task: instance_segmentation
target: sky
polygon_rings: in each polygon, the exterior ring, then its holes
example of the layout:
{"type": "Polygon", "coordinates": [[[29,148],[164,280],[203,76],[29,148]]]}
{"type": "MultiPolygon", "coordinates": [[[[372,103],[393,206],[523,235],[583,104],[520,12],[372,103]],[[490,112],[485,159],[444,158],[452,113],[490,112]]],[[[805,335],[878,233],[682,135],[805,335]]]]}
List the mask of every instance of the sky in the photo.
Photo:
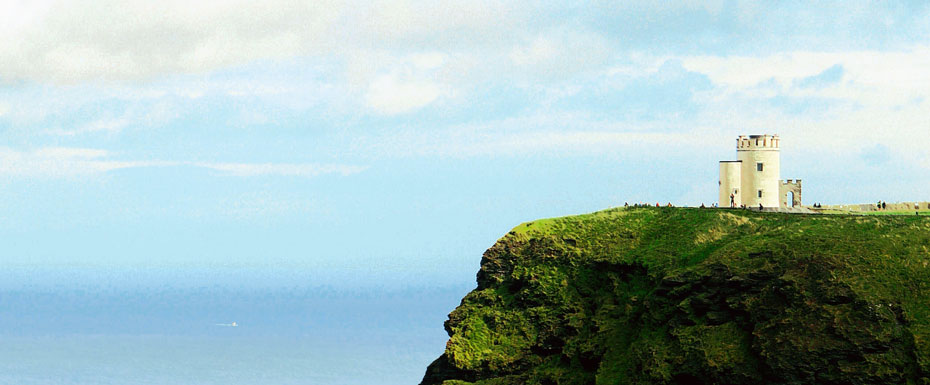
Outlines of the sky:
{"type": "Polygon", "coordinates": [[[717,199],[718,161],[735,159],[734,139],[741,134],[778,134],[782,139],[782,178],[803,179],[805,203],[829,204],[930,199],[930,6],[925,2],[750,2],[728,1],[641,2],[405,1],[4,1],[0,6],[0,269],[50,283],[65,279],[90,279],[117,270],[122,284],[168,279],[249,281],[257,285],[294,283],[312,277],[318,284],[381,287],[472,283],[483,251],[515,225],[538,218],[590,212],[630,202],[661,202],[696,206],[717,199]]]}

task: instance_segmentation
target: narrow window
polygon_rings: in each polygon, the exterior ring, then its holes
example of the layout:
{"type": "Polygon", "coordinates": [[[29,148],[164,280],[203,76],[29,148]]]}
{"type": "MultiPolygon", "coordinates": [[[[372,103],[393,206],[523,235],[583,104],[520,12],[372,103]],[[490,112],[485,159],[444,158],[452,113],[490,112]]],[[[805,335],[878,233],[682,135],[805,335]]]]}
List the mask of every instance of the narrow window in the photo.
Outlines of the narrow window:
{"type": "Polygon", "coordinates": [[[764,163],[761,162],[757,163],[757,171],[763,171],[763,164],[764,163]]]}
{"type": "Polygon", "coordinates": [[[763,194],[763,190],[758,190],[758,197],[761,198],[762,198],[763,194]]]}

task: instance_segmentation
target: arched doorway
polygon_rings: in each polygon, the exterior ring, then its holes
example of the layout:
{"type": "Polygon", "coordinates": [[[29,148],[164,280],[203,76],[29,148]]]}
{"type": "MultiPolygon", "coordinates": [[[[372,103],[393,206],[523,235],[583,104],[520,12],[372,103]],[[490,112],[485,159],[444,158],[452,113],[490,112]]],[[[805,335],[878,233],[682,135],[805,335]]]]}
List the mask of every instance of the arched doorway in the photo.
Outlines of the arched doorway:
{"type": "Polygon", "coordinates": [[[801,180],[789,180],[782,182],[780,188],[782,207],[802,207],[801,186],[801,180]]]}

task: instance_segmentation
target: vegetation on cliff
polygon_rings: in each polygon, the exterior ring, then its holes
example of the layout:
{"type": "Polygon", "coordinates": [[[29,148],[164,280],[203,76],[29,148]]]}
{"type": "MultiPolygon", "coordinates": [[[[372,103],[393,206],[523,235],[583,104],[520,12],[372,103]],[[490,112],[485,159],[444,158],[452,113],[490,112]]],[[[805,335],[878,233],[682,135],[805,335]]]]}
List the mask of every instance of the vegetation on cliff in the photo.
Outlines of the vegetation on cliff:
{"type": "Polygon", "coordinates": [[[896,383],[930,384],[930,217],[827,216],[766,213],[737,210],[670,208],[629,208],[520,224],[483,255],[477,286],[450,315],[445,325],[450,337],[443,355],[429,366],[422,384],[619,384],[706,383],[853,384],[896,383]]]}

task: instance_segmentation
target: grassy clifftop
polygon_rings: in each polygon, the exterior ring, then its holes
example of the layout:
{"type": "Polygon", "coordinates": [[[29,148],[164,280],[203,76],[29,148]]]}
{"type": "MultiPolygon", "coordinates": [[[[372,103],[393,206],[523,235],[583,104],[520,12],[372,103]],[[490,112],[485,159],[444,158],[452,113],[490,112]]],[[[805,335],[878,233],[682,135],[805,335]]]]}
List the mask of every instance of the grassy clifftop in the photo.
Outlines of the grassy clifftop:
{"type": "Polygon", "coordinates": [[[672,208],[611,209],[591,214],[527,222],[516,227],[483,255],[477,286],[450,315],[445,325],[450,337],[443,355],[429,366],[422,384],[555,384],[768,383],[805,384],[930,383],[930,217],[807,216],[732,210],[672,208]]]}

